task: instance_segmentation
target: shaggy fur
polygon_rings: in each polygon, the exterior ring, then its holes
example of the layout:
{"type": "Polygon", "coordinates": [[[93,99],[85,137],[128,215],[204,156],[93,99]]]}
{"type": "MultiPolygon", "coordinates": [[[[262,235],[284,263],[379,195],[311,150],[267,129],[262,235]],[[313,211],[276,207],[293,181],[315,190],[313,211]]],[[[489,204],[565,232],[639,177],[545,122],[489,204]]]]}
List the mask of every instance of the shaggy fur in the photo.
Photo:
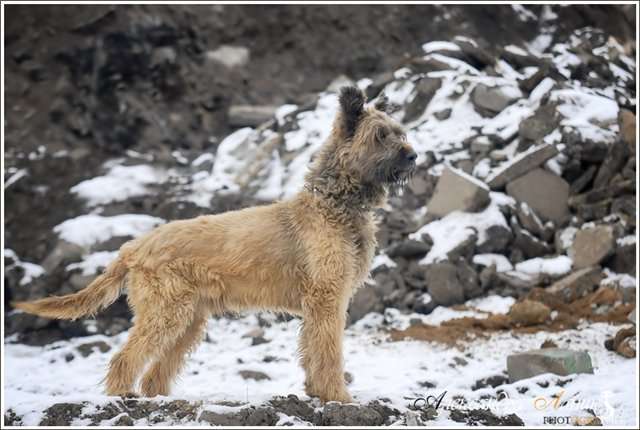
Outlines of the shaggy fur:
{"type": "Polygon", "coordinates": [[[150,361],[150,365],[142,376],[140,387],[144,396],[167,395],[188,353],[194,349],[203,335],[207,318],[213,314],[250,309],[280,311],[302,316],[303,321],[299,342],[300,361],[306,373],[305,390],[324,401],[351,402],[343,377],[342,336],[349,299],[367,278],[376,244],[372,209],[383,203],[389,188],[406,181],[415,166],[415,153],[407,143],[403,129],[384,112],[386,101],[383,97],[371,107],[366,107],[364,94],[356,87],[344,87],[339,98],[341,109],[336,118],[331,135],[312,164],[303,189],[291,200],[219,214],[171,222],[123,245],[116,260],[84,290],[71,295],[13,304],[17,309],[51,318],[73,319],[92,314],[114,302],[124,287],[128,289],[128,301],[136,317],[126,345],[112,358],[106,381],[106,392],[111,395],[127,395],[134,391],[136,381],[150,361]]]}

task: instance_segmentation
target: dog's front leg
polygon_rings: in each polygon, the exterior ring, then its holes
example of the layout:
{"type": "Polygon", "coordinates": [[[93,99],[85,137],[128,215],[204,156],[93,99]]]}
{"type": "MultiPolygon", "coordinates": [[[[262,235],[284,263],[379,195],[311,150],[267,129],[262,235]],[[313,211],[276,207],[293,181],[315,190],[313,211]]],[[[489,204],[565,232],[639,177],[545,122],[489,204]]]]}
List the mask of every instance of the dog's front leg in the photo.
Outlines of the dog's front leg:
{"type": "Polygon", "coordinates": [[[346,388],[344,379],[342,345],[346,316],[345,306],[332,300],[326,300],[308,303],[304,310],[304,319],[300,341],[300,347],[302,355],[302,364],[306,373],[305,389],[308,395],[319,397],[322,402],[335,401],[350,403],[352,399],[346,388]]]}

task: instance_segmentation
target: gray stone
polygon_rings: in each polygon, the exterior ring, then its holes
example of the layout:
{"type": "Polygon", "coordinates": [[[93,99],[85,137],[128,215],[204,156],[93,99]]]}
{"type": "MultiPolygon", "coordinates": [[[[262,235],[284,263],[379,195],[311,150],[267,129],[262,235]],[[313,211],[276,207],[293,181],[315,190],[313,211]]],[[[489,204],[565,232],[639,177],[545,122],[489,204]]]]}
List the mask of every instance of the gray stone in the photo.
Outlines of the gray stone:
{"type": "Polygon", "coordinates": [[[610,263],[610,266],[613,271],[617,273],[626,273],[634,277],[636,274],[636,264],[637,260],[636,247],[636,243],[628,243],[626,244],[618,245],[610,263]]]}
{"type": "Polygon", "coordinates": [[[539,218],[535,213],[525,202],[522,202],[516,206],[516,215],[519,222],[522,227],[544,241],[548,241],[553,237],[554,231],[553,225],[550,223],[543,224],[539,218]]]}
{"type": "Polygon", "coordinates": [[[274,118],[277,106],[264,105],[260,106],[244,105],[234,105],[229,108],[228,115],[229,124],[234,127],[256,127],[274,118]]]}
{"type": "Polygon", "coordinates": [[[248,48],[241,46],[222,45],[215,50],[209,51],[205,55],[207,60],[223,65],[226,67],[231,69],[244,66],[248,63],[250,57],[250,53],[248,48]]]}
{"type": "Polygon", "coordinates": [[[501,253],[507,249],[513,238],[513,235],[510,229],[501,225],[494,225],[489,227],[486,231],[485,237],[486,237],[485,241],[476,246],[477,253],[501,253]]]}
{"type": "Polygon", "coordinates": [[[405,258],[420,258],[426,255],[430,250],[433,244],[425,243],[424,241],[420,241],[407,239],[395,244],[387,250],[387,255],[392,258],[402,257],[405,258]]]}
{"type": "Polygon", "coordinates": [[[278,422],[279,417],[275,410],[271,408],[257,408],[252,406],[244,408],[237,412],[233,413],[224,414],[206,410],[201,413],[198,420],[203,421],[216,426],[273,426],[278,422]]]}
{"type": "Polygon", "coordinates": [[[552,221],[557,225],[561,225],[565,221],[569,214],[568,206],[569,188],[569,184],[559,176],[542,169],[536,169],[508,183],[506,189],[507,193],[519,202],[525,202],[530,207],[545,221],[552,221]]]}
{"type": "Polygon", "coordinates": [[[79,261],[85,250],[80,246],[61,239],[57,243],[54,249],[49,254],[41,264],[47,273],[51,273],[56,268],[63,262],[79,261]]]}
{"type": "Polygon", "coordinates": [[[370,85],[365,89],[365,93],[367,97],[367,99],[371,100],[377,96],[380,92],[386,85],[394,80],[393,72],[384,72],[374,76],[370,85]]]}
{"type": "Polygon", "coordinates": [[[602,270],[596,266],[582,268],[574,272],[559,280],[547,288],[547,292],[551,293],[558,296],[568,304],[594,291],[598,286],[603,278],[602,270]]]}
{"type": "Polygon", "coordinates": [[[607,257],[612,254],[615,248],[615,239],[612,226],[601,225],[595,227],[582,229],[577,232],[573,243],[569,253],[573,260],[573,266],[578,269],[596,265],[600,263],[607,257]]]}
{"type": "Polygon", "coordinates": [[[482,114],[488,111],[495,114],[500,112],[517,99],[506,93],[499,86],[492,87],[482,84],[478,84],[473,90],[471,96],[472,102],[477,109],[482,114]]]}
{"type": "Polygon", "coordinates": [[[266,373],[258,371],[248,370],[241,370],[237,373],[245,380],[250,379],[257,381],[265,380],[269,380],[271,379],[266,373]]]}
{"type": "Polygon", "coordinates": [[[555,106],[550,104],[541,106],[532,116],[527,118],[520,122],[518,132],[520,137],[526,139],[537,142],[552,131],[558,126],[560,120],[555,106]]]}
{"type": "Polygon", "coordinates": [[[532,258],[539,257],[553,253],[553,247],[530,234],[528,231],[523,229],[518,226],[517,222],[512,222],[512,229],[514,233],[514,240],[511,247],[521,250],[523,254],[526,258],[532,258]]]}
{"type": "Polygon", "coordinates": [[[383,310],[382,300],[376,292],[374,288],[370,286],[364,286],[366,287],[359,288],[354,295],[350,303],[348,313],[350,323],[357,321],[369,313],[383,310]]]}
{"type": "Polygon", "coordinates": [[[628,146],[623,141],[615,141],[610,147],[608,152],[594,180],[593,188],[599,188],[607,186],[616,173],[619,173],[625,164],[630,154],[628,146]]]}
{"type": "Polygon", "coordinates": [[[457,210],[464,211],[476,211],[487,205],[489,201],[489,189],[480,181],[458,170],[447,166],[444,170],[438,182],[433,195],[427,206],[427,212],[432,215],[439,217],[445,216],[449,213],[457,210]]]}
{"type": "Polygon", "coordinates": [[[429,103],[441,85],[441,79],[435,78],[429,78],[425,77],[419,81],[415,88],[415,94],[413,98],[405,107],[405,113],[403,118],[403,122],[410,122],[420,117],[427,107],[429,103]]]}
{"type": "Polygon", "coordinates": [[[425,269],[428,292],[435,303],[439,305],[448,306],[463,303],[465,299],[465,288],[458,276],[457,266],[449,262],[429,264],[425,269]]]}
{"type": "Polygon", "coordinates": [[[342,404],[335,402],[331,402],[326,404],[323,411],[320,425],[327,426],[379,426],[384,424],[384,419],[381,414],[371,407],[351,404],[342,404]]]}
{"type": "Polygon", "coordinates": [[[582,192],[593,178],[597,170],[596,166],[591,165],[576,179],[571,183],[570,189],[571,195],[576,194],[582,192]]]}
{"type": "Polygon", "coordinates": [[[524,379],[529,378],[546,373],[551,373],[562,376],[579,373],[593,373],[592,363],[589,355],[587,352],[556,348],[544,348],[511,355],[507,357],[507,369],[509,377],[511,383],[524,379]]]}
{"type": "Polygon", "coordinates": [[[557,148],[551,144],[545,144],[540,146],[531,148],[525,152],[519,154],[515,157],[504,167],[486,179],[487,183],[491,189],[499,189],[503,187],[509,182],[523,175],[536,168],[549,159],[558,154],[557,148]]]}
{"type": "Polygon", "coordinates": [[[111,350],[111,346],[106,343],[107,342],[101,341],[97,341],[95,342],[85,343],[80,345],[76,348],[83,357],[87,357],[93,353],[97,350],[103,353],[105,353],[111,350]]]}

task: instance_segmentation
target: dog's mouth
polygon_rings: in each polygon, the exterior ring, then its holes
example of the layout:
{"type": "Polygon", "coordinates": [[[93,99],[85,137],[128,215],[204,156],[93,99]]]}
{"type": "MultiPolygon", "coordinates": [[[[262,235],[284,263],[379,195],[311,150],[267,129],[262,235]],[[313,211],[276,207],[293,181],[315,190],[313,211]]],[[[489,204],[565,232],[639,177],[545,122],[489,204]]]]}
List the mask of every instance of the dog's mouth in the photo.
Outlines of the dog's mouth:
{"type": "Polygon", "coordinates": [[[394,167],[391,171],[387,181],[393,188],[403,188],[409,181],[413,175],[416,169],[416,163],[412,163],[409,165],[394,167]]]}

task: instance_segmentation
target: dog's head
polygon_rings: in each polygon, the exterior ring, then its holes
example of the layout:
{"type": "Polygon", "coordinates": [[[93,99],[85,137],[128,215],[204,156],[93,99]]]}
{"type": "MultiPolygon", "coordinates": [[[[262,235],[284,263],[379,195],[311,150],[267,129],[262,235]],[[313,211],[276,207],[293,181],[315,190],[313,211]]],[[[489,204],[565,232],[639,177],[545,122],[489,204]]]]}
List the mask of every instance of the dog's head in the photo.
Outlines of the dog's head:
{"type": "Polygon", "coordinates": [[[359,88],[352,86],[341,88],[339,99],[341,111],[338,117],[336,126],[341,130],[343,146],[338,148],[340,163],[346,169],[364,183],[380,183],[391,187],[402,185],[406,182],[415,169],[417,155],[407,141],[406,134],[400,124],[391,118],[388,114],[388,101],[385,95],[380,96],[369,106],[365,106],[366,97],[359,88]]]}

